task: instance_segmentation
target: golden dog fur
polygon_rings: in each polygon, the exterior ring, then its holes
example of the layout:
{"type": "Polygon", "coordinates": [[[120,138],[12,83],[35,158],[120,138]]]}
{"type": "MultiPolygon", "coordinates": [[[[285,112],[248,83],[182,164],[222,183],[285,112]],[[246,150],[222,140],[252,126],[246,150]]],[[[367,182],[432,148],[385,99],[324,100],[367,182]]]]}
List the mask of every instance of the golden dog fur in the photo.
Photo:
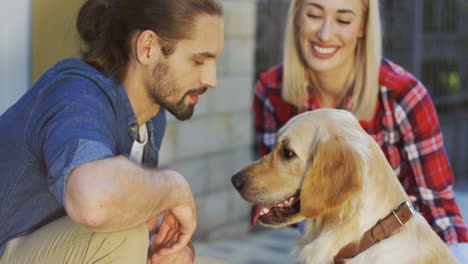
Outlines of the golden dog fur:
{"type": "MultiPolygon", "coordinates": [[[[277,140],[271,153],[242,169],[233,179],[239,181],[235,185],[242,197],[247,201],[255,205],[276,205],[300,192],[300,210],[297,214],[285,217],[280,222],[266,224],[274,227],[285,226],[306,219],[306,231],[293,251],[293,255],[302,263],[326,264],[333,263],[333,259],[340,249],[351,242],[355,242],[380,219],[389,214],[401,200],[409,199],[377,143],[363,130],[353,115],[346,111],[333,109],[321,109],[301,114],[289,121],[277,134],[277,140]]],[[[458,263],[448,248],[418,212],[408,222],[389,237],[353,258],[345,261],[349,264],[359,263],[364,264],[409,264],[458,263]]]]}

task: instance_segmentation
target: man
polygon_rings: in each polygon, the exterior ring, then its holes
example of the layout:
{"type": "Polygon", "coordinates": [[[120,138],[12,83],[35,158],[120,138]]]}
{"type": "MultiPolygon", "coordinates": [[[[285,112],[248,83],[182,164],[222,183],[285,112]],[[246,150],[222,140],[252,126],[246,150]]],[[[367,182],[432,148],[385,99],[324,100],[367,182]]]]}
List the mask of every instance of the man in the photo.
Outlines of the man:
{"type": "Polygon", "coordinates": [[[197,225],[194,197],[185,178],[176,171],[157,169],[158,153],[165,127],[165,108],[181,121],[190,118],[200,95],[216,85],[216,59],[223,50],[222,8],[216,0],[88,0],[80,10],[77,21],[77,28],[85,47],[82,53],[82,60],[68,59],[60,62],[43,75],[35,85],[14,105],[0,117],[0,152],[2,173],[0,179],[0,263],[192,263],[193,259],[187,245],[197,225]],[[155,239],[150,243],[149,236],[156,227],[159,215],[164,215],[155,239]]]}

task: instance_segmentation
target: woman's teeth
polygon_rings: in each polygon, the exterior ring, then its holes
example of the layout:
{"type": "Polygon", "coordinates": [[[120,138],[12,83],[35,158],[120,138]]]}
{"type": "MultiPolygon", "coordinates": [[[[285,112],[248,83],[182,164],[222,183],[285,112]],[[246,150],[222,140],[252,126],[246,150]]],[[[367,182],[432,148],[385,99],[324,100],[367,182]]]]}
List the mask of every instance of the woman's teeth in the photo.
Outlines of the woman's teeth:
{"type": "Polygon", "coordinates": [[[316,45],[313,45],[314,50],[318,51],[319,53],[326,54],[330,54],[334,53],[337,49],[336,47],[334,48],[328,48],[320,47],[316,45]]]}

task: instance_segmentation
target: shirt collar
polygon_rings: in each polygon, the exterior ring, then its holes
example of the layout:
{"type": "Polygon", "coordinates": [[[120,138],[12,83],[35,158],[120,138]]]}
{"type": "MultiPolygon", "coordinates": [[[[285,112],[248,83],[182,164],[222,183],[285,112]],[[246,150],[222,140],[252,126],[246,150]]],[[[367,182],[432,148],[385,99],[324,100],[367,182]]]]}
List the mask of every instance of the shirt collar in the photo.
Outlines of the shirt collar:
{"type": "MultiPolygon", "coordinates": [[[[128,133],[130,137],[134,140],[139,134],[139,126],[137,118],[129,99],[128,95],[124,86],[121,82],[114,79],[113,78],[114,86],[121,103],[121,107],[124,107],[127,114],[127,121],[128,133]]],[[[159,150],[165,128],[166,120],[165,108],[161,107],[157,115],[152,118],[146,123],[149,137],[151,144],[154,149],[159,150]]]]}
{"type": "Polygon", "coordinates": [[[127,118],[128,132],[129,136],[133,139],[135,139],[138,135],[139,131],[139,127],[137,118],[132,107],[126,90],[123,84],[119,81],[112,78],[111,78],[113,82],[113,87],[114,87],[121,104],[121,105],[125,110],[127,118]]]}

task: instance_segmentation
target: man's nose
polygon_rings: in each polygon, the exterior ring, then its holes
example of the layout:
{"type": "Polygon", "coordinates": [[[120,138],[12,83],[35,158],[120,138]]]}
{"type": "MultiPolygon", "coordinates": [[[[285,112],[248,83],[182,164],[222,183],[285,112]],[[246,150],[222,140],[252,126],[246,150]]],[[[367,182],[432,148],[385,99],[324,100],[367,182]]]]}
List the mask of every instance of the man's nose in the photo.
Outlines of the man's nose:
{"type": "Polygon", "coordinates": [[[209,65],[203,73],[200,81],[201,85],[210,88],[215,88],[217,84],[216,69],[216,63],[212,63],[214,64],[209,65]]]}

